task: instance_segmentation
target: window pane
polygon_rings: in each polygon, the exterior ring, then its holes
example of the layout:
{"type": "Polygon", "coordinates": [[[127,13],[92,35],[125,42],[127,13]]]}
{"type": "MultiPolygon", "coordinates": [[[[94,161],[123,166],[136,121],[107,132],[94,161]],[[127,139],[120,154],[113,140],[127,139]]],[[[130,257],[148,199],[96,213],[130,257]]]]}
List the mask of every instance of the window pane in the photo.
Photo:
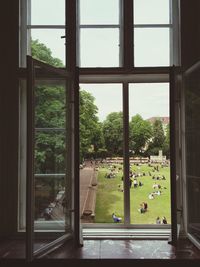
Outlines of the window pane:
{"type": "Polygon", "coordinates": [[[119,0],[100,0],[102,1],[96,0],[80,0],[80,23],[83,24],[118,24],[119,22],[119,0]]]}
{"type": "Polygon", "coordinates": [[[135,28],[134,33],[135,40],[134,49],[134,53],[135,57],[134,58],[136,67],[155,66],[169,66],[170,62],[170,56],[169,51],[170,47],[169,38],[169,29],[167,28],[135,28]]]}
{"type": "Polygon", "coordinates": [[[124,213],[123,180],[123,124],[122,101],[122,88],[121,84],[80,84],[80,157],[81,161],[80,178],[80,214],[82,223],[115,223],[115,219],[113,217],[113,212],[119,218],[121,218],[120,222],[124,223],[124,213]]]}
{"type": "Polygon", "coordinates": [[[31,31],[32,45],[32,53],[33,57],[45,62],[56,67],[63,67],[65,64],[65,39],[61,39],[61,36],[65,35],[65,31],[64,30],[54,29],[32,29],[31,31]]]}
{"type": "Polygon", "coordinates": [[[199,213],[200,207],[200,170],[199,166],[200,150],[200,118],[199,114],[200,104],[200,90],[199,67],[197,67],[185,77],[185,130],[186,152],[186,174],[187,196],[188,218],[188,231],[195,239],[200,240],[200,217],[199,213]]]}
{"type": "Polygon", "coordinates": [[[80,63],[81,67],[118,67],[119,65],[119,30],[117,29],[81,29],[80,52],[80,63]]]}
{"type": "Polygon", "coordinates": [[[65,102],[66,96],[65,87],[61,81],[51,81],[51,83],[44,80],[39,80],[35,89],[35,162],[34,166],[35,176],[35,221],[43,221],[43,225],[36,223],[35,226],[36,231],[39,227],[43,227],[44,231],[48,229],[46,221],[56,221],[56,224],[52,225],[52,227],[59,227],[59,229],[64,229],[64,209],[62,205],[62,201],[64,198],[66,182],[65,174],[66,170],[65,164],[66,160],[66,106],[65,102]],[[48,208],[51,212],[51,214],[47,214],[48,208]]]}
{"type": "Polygon", "coordinates": [[[137,24],[168,24],[169,22],[169,0],[134,0],[134,23],[137,24]]]}
{"type": "Polygon", "coordinates": [[[148,84],[130,84],[129,89],[129,140],[130,162],[130,205],[131,223],[136,224],[156,224],[156,220],[159,216],[157,223],[162,222],[162,218],[166,217],[167,223],[171,224],[170,193],[170,152],[169,129],[169,83],[155,83],[157,84],[150,83],[148,84]]]}
{"type": "Polygon", "coordinates": [[[65,0],[31,0],[31,24],[34,25],[65,25],[65,0]]]}

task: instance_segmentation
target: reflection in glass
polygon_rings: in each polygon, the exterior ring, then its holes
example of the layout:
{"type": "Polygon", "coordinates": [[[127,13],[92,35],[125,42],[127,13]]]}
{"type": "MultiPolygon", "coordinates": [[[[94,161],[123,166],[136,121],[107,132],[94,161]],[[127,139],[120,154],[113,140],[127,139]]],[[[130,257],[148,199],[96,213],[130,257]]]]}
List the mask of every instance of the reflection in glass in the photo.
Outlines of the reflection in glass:
{"type": "Polygon", "coordinates": [[[159,83],[155,84],[151,83],[145,84],[129,84],[129,155],[130,171],[129,175],[130,183],[130,206],[131,224],[161,224],[165,222],[164,217],[166,218],[167,224],[171,224],[170,193],[170,151],[169,128],[169,83],[159,83]]]}
{"type": "Polygon", "coordinates": [[[118,24],[119,22],[119,0],[108,0],[110,1],[104,0],[100,0],[102,1],[96,0],[80,0],[80,24],[118,24]]]}
{"type": "Polygon", "coordinates": [[[186,84],[185,89],[186,89],[185,102],[185,131],[186,153],[186,174],[187,196],[187,202],[188,224],[188,231],[196,240],[200,241],[200,186],[200,170],[199,166],[200,150],[200,118],[199,114],[200,102],[200,94],[199,87],[200,89],[199,70],[199,65],[191,71],[193,72],[188,73],[185,80],[186,84]]]}
{"type": "Polygon", "coordinates": [[[65,0],[31,0],[31,24],[34,25],[65,25],[65,0]]]}
{"type": "Polygon", "coordinates": [[[81,67],[119,67],[119,30],[117,29],[81,29],[80,36],[80,61],[81,67]]]}
{"type": "Polygon", "coordinates": [[[134,45],[134,55],[135,65],[136,67],[140,67],[163,66],[169,66],[170,64],[170,56],[169,52],[170,50],[169,33],[169,29],[167,28],[135,28],[134,31],[135,44],[134,45]]]}
{"type": "Polygon", "coordinates": [[[65,30],[59,29],[32,29],[31,31],[32,45],[31,43],[32,53],[33,57],[49,64],[56,67],[64,67],[66,61],[65,56],[65,39],[60,37],[65,35],[65,30]]]}
{"type": "Polygon", "coordinates": [[[123,124],[122,101],[122,88],[121,84],[80,84],[80,99],[80,180],[80,215],[82,223],[116,223],[117,217],[122,224],[124,222],[123,171],[123,124]]]}
{"type": "Polygon", "coordinates": [[[134,2],[134,24],[168,24],[169,22],[170,13],[169,9],[170,5],[169,0],[133,0],[134,2]]]}
{"type": "Polygon", "coordinates": [[[39,80],[35,88],[35,167],[34,165],[35,173],[35,230],[65,230],[65,212],[66,200],[65,196],[66,178],[66,129],[66,97],[65,86],[59,81],[53,81],[50,82],[39,80]]]}

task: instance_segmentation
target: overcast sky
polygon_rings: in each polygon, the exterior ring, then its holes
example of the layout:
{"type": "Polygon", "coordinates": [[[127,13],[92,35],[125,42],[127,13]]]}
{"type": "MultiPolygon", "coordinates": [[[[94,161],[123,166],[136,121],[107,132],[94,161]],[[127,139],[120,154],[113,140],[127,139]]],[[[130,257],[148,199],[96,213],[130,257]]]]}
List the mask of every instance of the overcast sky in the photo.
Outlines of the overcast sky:
{"type": "MultiPolygon", "coordinates": [[[[129,118],[139,113],[145,120],[151,117],[165,116],[169,116],[169,83],[163,83],[155,84],[149,83],[147,84],[130,84],[129,89],[129,118]]],[[[122,111],[122,86],[119,84],[81,84],[80,88],[85,90],[91,93],[95,98],[95,103],[98,108],[98,114],[100,121],[103,121],[109,113],[122,111]]]]}

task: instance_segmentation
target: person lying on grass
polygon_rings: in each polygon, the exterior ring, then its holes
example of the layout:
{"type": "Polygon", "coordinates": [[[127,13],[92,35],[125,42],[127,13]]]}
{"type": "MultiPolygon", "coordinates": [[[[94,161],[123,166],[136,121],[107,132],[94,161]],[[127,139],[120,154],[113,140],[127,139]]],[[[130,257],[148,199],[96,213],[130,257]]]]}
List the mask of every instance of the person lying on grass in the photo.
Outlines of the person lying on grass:
{"type": "Polygon", "coordinates": [[[114,212],[112,215],[112,217],[114,222],[117,223],[122,221],[122,218],[121,217],[117,217],[114,212]]]}

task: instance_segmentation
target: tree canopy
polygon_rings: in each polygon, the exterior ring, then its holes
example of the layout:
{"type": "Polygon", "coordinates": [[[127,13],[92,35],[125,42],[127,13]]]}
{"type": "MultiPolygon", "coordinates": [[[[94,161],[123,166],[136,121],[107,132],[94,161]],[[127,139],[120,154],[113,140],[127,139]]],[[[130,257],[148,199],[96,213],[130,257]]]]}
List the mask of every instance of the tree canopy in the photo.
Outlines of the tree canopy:
{"type": "Polygon", "coordinates": [[[138,155],[142,154],[142,150],[145,150],[145,146],[147,145],[149,141],[152,136],[152,127],[149,121],[145,120],[141,117],[142,116],[138,114],[134,116],[133,116],[129,124],[129,133],[130,139],[129,146],[130,150],[134,151],[134,154],[138,155]]]}
{"type": "Polygon", "coordinates": [[[103,123],[103,133],[105,142],[105,146],[110,155],[121,155],[122,157],[123,149],[123,113],[121,112],[112,112],[107,116],[105,121],[103,123]]]}
{"type": "Polygon", "coordinates": [[[99,148],[102,148],[104,143],[101,124],[97,116],[98,110],[97,106],[94,104],[95,98],[89,93],[84,90],[80,90],[80,105],[79,110],[80,116],[79,116],[80,138],[80,156],[81,160],[90,153],[91,155],[93,151],[97,152],[99,148]]]}
{"type": "Polygon", "coordinates": [[[61,60],[52,56],[52,53],[50,49],[44,44],[39,42],[40,41],[36,39],[31,41],[31,53],[34,58],[39,60],[43,62],[51,65],[55,67],[62,67],[64,66],[61,60]]]}
{"type": "Polygon", "coordinates": [[[159,151],[159,150],[163,150],[166,137],[165,136],[165,135],[162,123],[160,119],[156,119],[153,124],[153,136],[152,140],[149,145],[148,152],[149,154],[153,155],[157,155],[159,151]]]}

